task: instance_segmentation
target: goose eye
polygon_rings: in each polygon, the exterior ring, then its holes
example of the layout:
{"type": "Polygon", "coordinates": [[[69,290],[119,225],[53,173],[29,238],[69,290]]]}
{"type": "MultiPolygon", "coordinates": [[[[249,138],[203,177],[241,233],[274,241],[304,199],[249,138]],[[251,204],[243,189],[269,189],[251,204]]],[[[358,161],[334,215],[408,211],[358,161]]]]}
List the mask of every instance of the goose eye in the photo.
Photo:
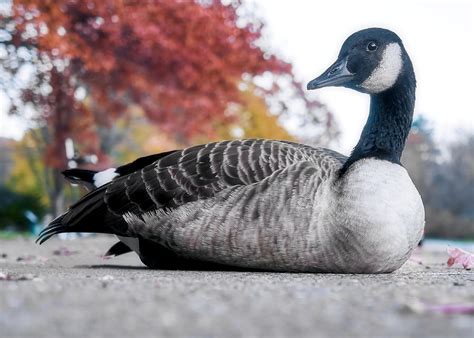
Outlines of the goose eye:
{"type": "Polygon", "coordinates": [[[372,41],[373,42],[369,42],[367,46],[367,50],[373,52],[371,51],[375,51],[377,48],[378,47],[376,43],[372,41]]]}

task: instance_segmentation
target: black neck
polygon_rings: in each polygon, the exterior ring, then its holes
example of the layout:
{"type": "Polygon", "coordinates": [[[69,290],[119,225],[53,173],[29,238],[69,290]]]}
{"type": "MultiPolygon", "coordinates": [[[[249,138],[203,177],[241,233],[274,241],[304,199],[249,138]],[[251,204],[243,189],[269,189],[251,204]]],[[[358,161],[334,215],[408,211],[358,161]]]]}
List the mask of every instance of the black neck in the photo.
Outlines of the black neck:
{"type": "Polygon", "coordinates": [[[412,121],[415,99],[415,93],[416,81],[410,64],[410,71],[402,73],[396,83],[393,87],[381,93],[371,95],[370,111],[369,116],[358,143],[341,170],[341,174],[344,174],[352,164],[361,159],[368,158],[376,158],[400,164],[400,160],[411,125],[412,121]]]}

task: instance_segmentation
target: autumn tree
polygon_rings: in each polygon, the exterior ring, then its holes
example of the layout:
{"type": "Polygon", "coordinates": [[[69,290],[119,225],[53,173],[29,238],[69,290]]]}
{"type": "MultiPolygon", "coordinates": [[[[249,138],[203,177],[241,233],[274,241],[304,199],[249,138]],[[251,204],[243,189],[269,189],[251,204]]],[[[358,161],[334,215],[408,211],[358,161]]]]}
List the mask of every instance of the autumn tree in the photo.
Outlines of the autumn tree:
{"type": "Polygon", "coordinates": [[[25,0],[13,2],[12,6],[4,9],[1,17],[0,50],[3,89],[10,97],[11,113],[29,117],[34,122],[31,136],[38,145],[51,179],[48,189],[53,215],[61,211],[63,184],[59,171],[67,166],[64,145],[66,138],[75,139],[80,151],[94,153],[99,157],[98,168],[110,165],[110,155],[117,144],[115,121],[125,119],[138,109],[150,121],[179,144],[187,144],[191,139],[217,137],[217,126],[235,124],[248,101],[240,86],[243,81],[253,83],[255,78],[263,74],[272,79],[270,87],[252,91],[267,107],[274,107],[272,114],[288,113],[288,105],[281,98],[282,87],[277,83],[283,78],[290,83],[291,96],[301,101],[298,111],[304,116],[313,116],[318,123],[329,116],[319,103],[306,97],[292,75],[291,66],[259,46],[262,23],[254,17],[236,15],[241,2],[224,4],[219,1],[183,1],[163,0],[159,1],[71,0],[25,0]]]}

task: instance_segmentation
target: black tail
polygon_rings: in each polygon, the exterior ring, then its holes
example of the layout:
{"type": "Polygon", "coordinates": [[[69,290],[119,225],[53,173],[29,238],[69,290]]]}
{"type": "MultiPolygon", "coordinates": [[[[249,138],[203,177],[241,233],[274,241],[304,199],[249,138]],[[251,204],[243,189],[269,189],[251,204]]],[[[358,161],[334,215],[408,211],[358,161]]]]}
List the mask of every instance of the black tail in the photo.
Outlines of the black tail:
{"type": "Polygon", "coordinates": [[[96,171],[82,169],[78,169],[74,168],[76,169],[68,169],[63,171],[62,173],[66,179],[70,182],[74,184],[79,184],[83,186],[88,190],[90,191],[94,189],[95,189],[94,180],[94,175],[98,172],[96,171]]]}
{"type": "Polygon", "coordinates": [[[40,233],[36,241],[41,244],[53,236],[60,233],[77,232],[102,233],[123,235],[127,235],[128,226],[122,217],[116,215],[109,211],[105,202],[105,198],[106,186],[102,186],[90,192],[70,207],[68,211],[55,219],[44,229],[40,233]]]}
{"type": "Polygon", "coordinates": [[[52,221],[49,225],[40,232],[37,239],[36,238],[36,243],[39,243],[40,245],[54,235],[57,234],[64,232],[68,232],[67,230],[67,226],[62,223],[63,217],[64,219],[65,214],[63,214],[58,217],[52,221]]]}
{"type": "MultiPolygon", "coordinates": [[[[42,230],[37,239],[40,245],[53,236],[60,233],[78,232],[104,233],[128,236],[128,226],[122,217],[108,209],[105,200],[106,191],[108,184],[102,185],[98,187],[95,185],[96,171],[75,168],[63,171],[64,177],[72,183],[85,186],[90,192],[69,208],[67,212],[53,220],[46,228],[42,230]]],[[[133,173],[174,152],[175,151],[171,151],[140,158],[131,163],[116,168],[114,173],[119,176],[116,179],[133,173]]],[[[126,249],[119,244],[111,253],[120,253],[126,249]]]]}

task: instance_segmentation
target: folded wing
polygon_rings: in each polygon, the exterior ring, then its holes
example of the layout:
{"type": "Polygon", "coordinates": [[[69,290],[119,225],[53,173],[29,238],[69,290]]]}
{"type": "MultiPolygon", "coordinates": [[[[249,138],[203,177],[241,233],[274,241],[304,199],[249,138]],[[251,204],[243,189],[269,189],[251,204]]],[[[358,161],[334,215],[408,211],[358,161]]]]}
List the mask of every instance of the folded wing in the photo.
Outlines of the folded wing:
{"type": "Polygon", "coordinates": [[[312,161],[323,169],[331,161],[341,164],[346,159],[343,155],[321,148],[315,148],[289,142],[250,139],[218,142],[201,145],[157,155],[153,155],[157,160],[150,163],[151,156],[137,160],[116,170],[120,175],[107,184],[89,193],[76,203],[64,214],[55,220],[40,234],[39,239],[41,243],[59,232],[94,232],[111,233],[124,236],[133,235],[122,217],[126,214],[140,215],[153,210],[176,208],[188,202],[210,198],[220,191],[233,186],[248,185],[261,181],[277,171],[300,161],[312,161]]]}

